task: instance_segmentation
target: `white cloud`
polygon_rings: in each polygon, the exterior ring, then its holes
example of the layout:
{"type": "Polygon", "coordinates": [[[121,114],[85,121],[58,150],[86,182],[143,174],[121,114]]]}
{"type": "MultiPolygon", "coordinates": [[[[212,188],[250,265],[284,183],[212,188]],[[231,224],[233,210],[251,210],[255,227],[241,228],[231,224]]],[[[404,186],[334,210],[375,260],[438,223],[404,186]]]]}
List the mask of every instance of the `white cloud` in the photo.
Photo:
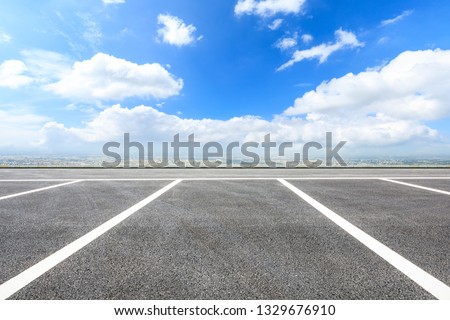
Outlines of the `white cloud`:
{"type": "Polygon", "coordinates": [[[194,132],[197,141],[205,142],[214,140],[223,143],[234,141],[260,141],[268,132],[276,142],[289,141],[300,144],[313,140],[323,141],[325,132],[331,131],[335,141],[347,139],[348,143],[343,150],[347,156],[361,155],[368,156],[400,156],[406,153],[418,155],[425,145],[428,155],[450,154],[449,147],[440,136],[438,131],[427,125],[427,121],[448,118],[450,114],[450,91],[450,50],[428,50],[403,53],[382,67],[369,69],[356,75],[350,74],[325,82],[296,100],[293,106],[280,115],[268,120],[253,116],[243,116],[224,120],[183,118],[179,115],[169,114],[148,106],[127,108],[117,105],[105,108],[80,127],[72,127],[56,122],[43,123],[43,119],[32,115],[28,118],[19,118],[0,111],[0,127],[13,128],[19,135],[23,120],[26,129],[18,139],[10,134],[9,146],[28,140],[38,142],[33,147],[60,152],[67,146],[100,153],[102,144],[108,141],[121,141],[124,132],[129,132],[136,141],[170,141],[177,132],[184,138],[194,132]]]}
{"type": "Polygon", "coordinates": [[[121,4],[125,3],[125,0],[102,0],[102,1],[105,5],[114,4],[121,4]]]}
{"type": "Polygon", "coordinates": [[[292,37],[287,37],[279,39],[275,45],[275,46],[281,50],[286,50],[291,48],[297,45],[297,38],[298,36],[296,32],[292,37]]]}
{"type": "Polygon", "coordinates": [[[282,25],[283,21],[283,19],[275,19],[272,23],[268,25],[268,28],[272,30],[277,30],[282,25]]]}
{"type": "Polygon", "coordinates": [[[31,49],[29,50],[22,50],[20,53],[30,75],[36,82],[43,83],[47,83],[61,79],[66,74],[70,71],[72,63],[68,57],[62,54],[56,52],[37,49],[31,49]]]}
{"type": "Polygon", "coordinates": [[[166,69],[157,63],[140,65],[102,53],[98,53],[90,59],[73,63],[67,56],[51,51],[33,49],[20,51],[24,60],[7,60],[0,64],[0,87],[16,88],[33,83],[41,85],[44,89],[66,98],[74,99],[75,101],[94,102],[116,100],[121,100],[128,97],[159,98],[165,98],[177,95],[183,86],[183,80],[174,78],[166,69]]]}
{"type": "Polygon", "coordinates": [[[308,34],[303,34],[301,37],[302,41],[304,44],[308,44],[314,39],[312,35],[308,34]]]}
{"type": "Polygon", "coordinates": [[[288,14],[292,13],[296,14],[300,12],[306,0],[239,0],[236,5],[234,10],[236,15],[241,15],[245,14],[250,15],[256,15],[264,17],[272,16],[279,13],[288,14]]]}
{"type": "Polygon", "coordinates": [[[291,141],[295,143],[304,143],[311,140],[322,141],[325,132],[332,131],[336,140],[347,140],[346,149],[349,155],[381,156],[400,155],[404,152],[416,153],[420,151],[419,146],[432,146],[429,151],[435,154],[449,154],[449,149],[443,153],[444,142],[438,131],[427,125],[427,121],[448,118],[450,114],[450,93],[447,89],[450,85],[450,51],[430,50],[403,53],[382,68],[374,68],[356,75],[350,74],[323,83],[314,90],[295,100],[294,106],[269,121],[255,116],[243,116],[226,120],[204,119],[188,119],[165,113],[148,106],[140,106],[130,109],[116,105],[105,109],[83,128],[68,128],[61,124],[48,124],[40,133],[42,146],[55,139],[71,139],[75,142],[100,143],[113,139],[121,139],[124,132],[129,132],[137,141],[171,141],[174,134],[179,133],[184,137],[195,132],[196,139],[203,142],[213,140],[225,143],[233,141],[260,141],[266,133],[270,133],[275,141],[291,141]]]}
{"type": "Polygon", "coordinates": [[[162,26],[158,30],[158,37],[157,39],[165,43],[177,46],[182,46],[187,45],[195,41],[194,32],[195,34],[196,29],[194,25],[186,25],[180,18],[166,14],[160,14],[158,17],[158,24],[162,26]]]}
{"type": "Polygon", "coordinates": [[[182,79],[176,79],[165,69],[158,63],[140,65],[102,53],[98,53],[89,60],[74,63],[70,71],[66,74],[57,82],[46,85],[46,89],[60,96],[81,101],[90,101],[101,100],[106,101],[117,100],[121,100],[128,97],[141,97],[166,98],[172,96],[177,95],[184,85],[182,79]]]}
{"type": "Polygon", "coordinates": [[[5,87],[9,88],[14,89],[27,85],[33,82],[33,78],[28,75],[24,75],[27,73],[27,67],[22,61],[18,60],[5,60],[0,66],[0,87],[5,87]]]}
{"type": "Polygon", "coordinates": [[[0,64],[0,87],[8,87],[13,89],[33,83],[36,84],[43,84],[60,79],[66,72],[70,70],[70,60],[64,55],[51,51],[33,49],[31,50],[22,50],[20,53],[23,59],[21,60],[7,60],[0,64]]]}
{"type": "MultiPolygon", "coordinates": [[[[419,141],[435,142],[439,140],[438,132],[417,120],[397,119],[379,115],[375,117],[366,116],[352,117],[312,113],[305,117],[276,116],[269,121],[255,116],[245,116],[232,118],[227,120],[205,119],[189,119],[165,113],[148,106],[140,106],[129,109],[116,105],[104,110],[82,128],[67,127],[61,123],[51,122],[46,124],[37,135],[39,139],[38,146],[58,150],[68,145],[85,149],[94,146],[93,150],[101,153],[101,144],[110,141],[121,141],[124,132],[129,132],[133,140],[142,142],[151,141],[172,141],[174,135],[178,133],[185,138],[191,133],[195,134],[196,140],[204,143],[210,141],[217,141],[224,144],[234,141],[261,141],[265,134],[270,133],[273,140],[278,142],[291,141],[297,144],[302,144],[309,141],[324,141],[325,132],[332,131],[335,141],[342,140],[348,140],[347,153],[353,154],[362,148],[367,149],[405,144],[413,145],[419,141]]],[[[379,150],[376,155],[380,155],[379,150]]]]}
{"type": "Polygon", "coordinates": [[[90,122],[83,128],[68,128],[61,124],[55,123],[50,123],[41,130],[41,144],[47,144],[53,139],[64,137],[90,142],[101,142],[122,137],[124,132],[128,132],[137,139],[144,139],[158,141],[170,139],[177,133],[187,135],[194,132],[199,141],[209,141],[213,140],[223,142],[238,141],[260,139],[268,132],[273,132],[275,137],[289,137],[297,141],[301,138],[302,130],[297,130],[305,121],[301,119],[289,119],[285,117],[278,117],[271,121],[261,119],[255,116],[249,116],[237,117],[227,120],[203,119],[185,119],[178,116],[168,114],[147,106],[138,106],[130,109],[115,105],[100,112],[97,117],[90,122]]]}
{"type": "Polygon", "coordinates": [[[320,64],[321,63],[325,62],[331,54],[335,52],[343,49],[350,48],[362,47],[364,44],[358,41],[357,37],[351,32],[348,32],[341,29],[335,31],[336,40],[335,43],[322,44],[305,50],[299,50],[295,51],[292,57],[289,61],[278,68],[277,71],[283,70],[295,64],[296,63],[306,59],[318,59],[320,64]]]}
{"type": "Polygon", "coordinates": [[[380,25],[380,26],[384,26],[382,27],[396,23],[412,14],[414,12],[411,10],[407,10],[403,12],[403,13],[396,17],[391,19],[383,20],[380,25]]]}
{"type": "Polygon", "coordinates": [[[386,117],[401,119],[424,120],[432,120],[450,116],[450,90],[450,51],[432,50],[425,51],[408,51],[401,54],[389,63],[381,68],[374,68],[356,75],[351,73],[339,78],[321,84],[313,91],[308,92],[302,97],[296,100],[294,106],[286,110],[284,114],[291,115],[310,113],[320,113],[331,114],[347,112],[352,114],[359,112],[365,114],[371,112],[375,112],[386,117]]]}
{"type": "Polygon", "coordinates": [[[7,43],[11,41],[12,39],[12,37],[8,34],[2,31],[0,31],[0,43],[7,43]]]}

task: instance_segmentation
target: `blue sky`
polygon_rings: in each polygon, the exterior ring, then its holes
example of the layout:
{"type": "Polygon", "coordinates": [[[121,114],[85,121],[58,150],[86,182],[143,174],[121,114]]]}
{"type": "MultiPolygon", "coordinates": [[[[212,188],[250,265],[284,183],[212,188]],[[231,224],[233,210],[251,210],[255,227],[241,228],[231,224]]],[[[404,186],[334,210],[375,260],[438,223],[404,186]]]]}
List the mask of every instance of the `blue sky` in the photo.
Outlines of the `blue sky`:
{"type": "Polygon", "coordinates": [[[1,154],[64,153],[70,150],[80,153],[99,153],[103,142],[116,139],[128,131],[144,141],[168,140],[177,132],[188,134],[194,132],[202,140],[213,138],[222,141],[260,139],[269,131],[280,141],[304,142],[322,137],[329,129],[339,138],[349,141],[349,155],[390,155],[449,156],[450,106],[446,99],[450,76],[450,40],[449,27],[450,5],[447,1],[265,0],[198,0],[192,1],[97,0],[93,1],[18,1],[2,3],[0,14],[0,128],[4,135],[0,148],[1,154]]]}

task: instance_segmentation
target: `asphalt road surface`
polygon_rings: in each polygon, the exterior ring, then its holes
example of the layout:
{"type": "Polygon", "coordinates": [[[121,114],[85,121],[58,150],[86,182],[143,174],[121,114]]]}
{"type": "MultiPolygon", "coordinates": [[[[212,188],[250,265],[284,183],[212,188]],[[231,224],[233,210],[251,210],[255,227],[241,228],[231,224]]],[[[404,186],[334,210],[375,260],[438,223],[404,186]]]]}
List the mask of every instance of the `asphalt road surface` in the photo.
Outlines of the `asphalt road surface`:
{"type": "Polygon", "coordinates": [[[129,169],[0,169],[0,299],[11,299],[308,299],[450,299],[450,169],[153,169],[145,170],[129,169]]]}

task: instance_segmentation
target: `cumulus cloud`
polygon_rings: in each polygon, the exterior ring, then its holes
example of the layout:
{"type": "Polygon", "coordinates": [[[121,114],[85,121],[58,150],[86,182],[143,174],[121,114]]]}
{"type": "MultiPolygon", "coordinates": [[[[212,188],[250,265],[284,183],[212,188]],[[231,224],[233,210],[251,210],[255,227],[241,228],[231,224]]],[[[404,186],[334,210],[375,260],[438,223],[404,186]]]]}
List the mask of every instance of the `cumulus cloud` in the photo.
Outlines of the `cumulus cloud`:
{"type": "Polygon", "coordinates": [[[133,108],[126,108],[116,105],[104,110],[83,128],[68,128],[61,124],[54,123],[49,125],[41,131],[41,143],[45,143],[55,137],[69,137],[77,141],[96,142],[120,138],[124,132],[130,132],[136,139],[160,141],[169,141],[176,132],[185,136],[194,132],[199,141],[260,141],[265,134],[270,132],[275,140],[299,143],[323,139],[324,132],[332,131],[337,139],[348,141],[348,147],[355,151],[365,148],[371,148],[406,145],[413,146],[420,142],[429,143],[437,143],[440,138],[438,131],[427,125],[427,121],[450,117],[450,94],[447,89],[450,85],[450,51],[428,50],[426,51],[404,52],[385,66],[369,70],[356,75],[350,74],[321,84],[314,90],[306,93],[281,115],[268,120],[253,116],[236,117],[228,120],[204,119],[188,119],[165,113],[148,106],[140,106],[133,108]]]}
{"type": "Polygon", "coordinates": [[[140,65],[102,53],[98,53],[90,59],[83,61],[74,63],[70,71],[65,74],[59,81],[47,85],[43,88],[61,96],[79,101],[88,101],[99,100],[103,101],[120,100],[129,97],[141,97],[166,98],[172,96],[177,95],[184,85],[182,79],[176,79],[165,69],[158,63],[140,65]]]}
{"type": "Polygon", "coordinates": [[[277,71],[280,71],[292,66],[293,65],[306,59],[318,59],[320,64],[326,61],[330,55],[337,51],[349,48],[353,48],[362,47],[364,44],[357,40],[356,35],[351,32],[345,31],[340,29],[335,31],[336,41],[333,43],[323,44],[304,50],[299,50],[295,51],[292,57],[289,61],[278,68],[277,71]]]}
{"type": "Polygon", "coordinates": [[[165,113],[148,106],[140,106],[132,108],[124,108],[119,105],[115,105],[104,110],[83,128],[67,127],[61,123],[49,122],[39,132],[40,139],[38,145],[53,148],[60,148],[65,145],[78,146],[85,148],[89,145],[97,145],[97,153],[101,150],[100,146],[107,141],[121,141],[124,132],[129,132],[134,140],[143,142],[150,141],[172,141],[174,135],[178,133],[185,138],[190,134],[194,133],[197,141],[205,142],[210,141],[217,141],[224,144],[234,141],[261,141],[265,134],[270,133],[273,140],[278,142],[289,141],[300,144],[310,141],[323,141],[326,131],[332,131],[336,140],[349,140],[348,147],[354,151],[362,147],[370,147],[390,146],[404,143],[413,142],[418,139],[425,141],[435,141],[438,136],[437,132],[419,121],[413,120],[401,120],[382,116],[372,117],[365,116],[348,118],[313,113],[305,117],[275,116],[272,120],[267,120],[254,116],[245,116],[232,118],[227,120],[205,119],[188,119],[165,113]]]}
{"type": "Polygon", "coordinates": [[[266,133],[271,132],[275,139],[289,138],[295,141],[300,140],[304,132],[302,128],[306,121],[298,118],[277,117],[271,121],[254,116],[245,116],[232,118],[227,120],[207,119],[188,119],[175,115],[168,114],[151,107],[142,105],[132,108],[125,108],[119,105],[114,105],[100,112],[97,117],[90,122],[83,128],[68,128],[61,124],[53,122],[46,125],[40,132],[40,145],[59,145],[54,141],[62,139],[74,143],[81,141],[88,143],[100,143],[114,139],[121,139],[124,132],[128,132],[136,139],[142,141],[171,141],[174,134],[179,133],[184,137],[194,132],[197,140],[204,142],[212,140],[227,143],[233,141],[261,140],[266,133]]]}
{"type": "Polygon", "coordinates": [[[0,66],[0,87],[5,87],[9,88],[14,89],[27,85],[33,82],[33,78],[25,74],[28,72],[26,65],[22,61],[18,60],[5,60],[0,66]]]}
{"type": "Polygon", "coordinates": [[[195,40],[194,34],[196,30],[195,26],[191,24],[190,25],[186,25],[183,20],[175,16],[167,14],[160,14],[158,17],[158,23],[161,27],[157,30],[158,36],[158,40],[171,45],[179,46],[179,47],[193,43],[195,40]]]}
{"type": "Polygon", "coordinates": [[[89,103],[102,101],[121,100],[129,97],[154,98],[161,99],[179,94],[183,86],[183,80],[176,78],[158,63],[140,65],[102,53],[98,53],[90,59],[73,63],[67,56],[51,51],[33,49],[21,51],[22,60],[7,60],[0,64],[0,86],[14,89],[33,83],[60,96],[76,101],[89,103]]]}
{"type": "MultiPolygon", "coordinates": [[[[434,50],[404,52],[383,67],[371,69],[356,75],[350,74],[323,83],[314,90],[306,93],[281,115],[277,115],[273,119],[267,120],[254,116],[235,117],[227,120],[205,119],[188,119],[165,113],[148,106],[140,106],[133,108],[126,108],[115,105],[104,110],[83,128],[68,128],[61,124],[54,123],[48,124],[40,133],[42,145],[57,139],[68,139],[92,143],[121,138],[124,132],[130,132],[132,136],[141,141],[170,141],[175,133],[179,133],[184,137],[194,132],[198,141],[209,141],[214,140],[227,143],[231,141],[260,141],[265,134],[270,132],[275,141],[290,141],[297,143],[323,139],[325,132],[331,131],[336,139],[348,141],[347,150],[354,153],[363,149],[368,150],[375,148],[393,147],[389,152],[395,152],[399,146],[416,146],[421,143],[441,146],[439,132],[426,124],[428,121],[450,117],[450,93],[447,89],[450,85],[450,51],[434,50]]],[[[382,151],[377,150],[375,154],[380,155],[382,151]]]]}
{"type": "MultiPolygon", "coordinates": [[[[130,108],[114,105],[104,109],[80,127],[72,127],[56,122],[48,122],[33,133],[32,138],[37,142],[36,147],[60,150],[66,146],[79,146],[80,150],[85,150],[91,146],[93,151],[100,153],[102,144],[108,141],[122,141],[123,133],[129,132],[132,138],[143,143],[147,141],[171,141],[174,134],[179,133],[184,140],[190,133],[195,133],[197,141],[205,142],[213,140],[223,143],[234,141],[261,141],[265,134],[271,133],[272,139],[279,142],[288,141],[301,144],[312,140],[323,141],[325,132],[331,131],[335,140],[348,140],[344,152],[351,155],[360,154],[364,149],[364,156],[401,155],[402,150],[419,150],[421,146],[433,146],[429,154],[443,154],[442,149],[449,155],[448,147],[441,139],[439,132],[426,123],[431,120],[443,119],[450,116],[450,94],[448,90],[450,83],[450,51],[434,50],[403,53],[382,67],[370,69],[355,75],[349,74],[323,83],[313,90],[296,99],[293,106],[289,108],[282,114],[266,120],[255,116],[243,116],[224,120],[210,119],[191,119],[163,112],[149,106],[139,106],[130,108]]],[[[0,113],[2,120],[6,116],[0,113]]]]}
{"type": "Polygon", "coordinates": [[[433,120],[450,116],[450,93],[448,89],[450,85],[450,51],[432,50],[425,51],[408,51],[401,54],[385,66],[356,74],[350,73],[340,78],[333,79],[329,82],[325,82],[295,101],[294,105],[285,111],[285,115],[314,114],[328,114],[363,115],[369,113],[376,113],[378,117],[385,119],[424,120],[433,120]]]}
{"type": "Polygon", "coordinates": [[[271,30],[277,30],[282,25],[283,21],[283,19],[275,19],[272,23],[268,25],[268,28],[271,30]]]}
{"type": "Polygon", "coordinates": [[[297,38],[298,36],[296,32],[292,37],[287,37],[279,39],[275,45],[275,46],[281,50],[286,50],[296,46],[297,44],[297,38]]]}
{"type": "Polygon", "coordinates": [[[401,14],[391,19],[383,20],[380,24],[382,27],[397,23],[398,22],[402,20],[412,14],[414,12],[411,10],[406,10],[401,14]]]}
{"type": "Polygon", "coordinates": [[[234,10],[236,15],[241,15],[245,14],[250,15],[256,15],[264,17],[272,16],[279,13],[285,14],[289,14],[291,13],[296,14],[300,12],[306,0],[239,0],[235,6],[234,10]]]}

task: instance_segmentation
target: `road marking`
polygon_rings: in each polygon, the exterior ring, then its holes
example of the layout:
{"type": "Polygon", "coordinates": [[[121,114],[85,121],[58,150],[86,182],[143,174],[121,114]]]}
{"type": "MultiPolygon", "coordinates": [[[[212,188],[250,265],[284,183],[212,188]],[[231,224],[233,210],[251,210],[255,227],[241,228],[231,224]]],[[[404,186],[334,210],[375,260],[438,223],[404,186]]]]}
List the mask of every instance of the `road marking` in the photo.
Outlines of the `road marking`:
{"type": "Polygon", "coordinates": [[[208,180],[216,181],[214,180],[220,181],[225,180],[223,181],[232,180],[243,180],[241,181],[250,180],[276,180],[280,179],[291,180],[344,180],[378,180],[380,177],[282,177],[278,176],[274,177],[244,177],[240,176],[238,177],[218,177],[206,178],[208,177],[200,178],[186,178],[183,180],[190,181],[210,181],[208,180]]]}
{"type": "Polygon", "coordinates": [[[450,300],[450,287],[426,272],[388,247],[369,235],[346,220],[308,195],[288,182],[283,179],[278,179],[278,181],[288,188],[309,204],[352,236],[404,274],[438,299],[450,300]]]}
{"type": "Polygon", "coordinates": [[[60,184],[50,186],[36,189],[31,190],[14,194],[9,195],[0,197],[0,200],[3,200],[11,198],[29,194],[43,191],[47,190],[64,186],[77,183],[82,181],[84,180],[74,180],[76,181],[71,181],[60,184]]]}
{"type": "Polygon", "coordinates": [[[55,182],[72,181],[77,179],[0,179],[0,182],[55,182]]]}
{"type": "MultiPolygon", "coordinates": [[[[86,178],[81,178],[78,180],[87,181],[172,181],[177,178],[122,178],[95,178],[89,179],[91,178],[84,179],[86,178]]],[[[0,179],[0,182],[53,182],[72,181],[76,179],[4,179],[0,179]]]]}
{"type": "Polygon", "coordinates": [[[182,181],[183,180],[179,179],[162,188],[143,200],[129,208],[78,239],[69,244],[11,279],[0,285],[0,300],[6,299],[48,271],[90,243],[150,203],[182,181]]]}
{"type": "Polygon", "coordinates": [[[380,180],[398,184],[407,186],[424,190],[435,192],[447,195],[450,195],[450,192],[438,189],[431,188],[418,185],[404,182],[394,180],[385,178],[379,178],[380,180]]]}
{"type": "MultiPolygon", "coordinates": [[[[186,177],[182,179],[186,181],[212,181],[243,180],[241,181],[250,180],[276,180],[280,179],[291,180],[370,180],[389,179],[412,180],[450,180],[450,176],[436,176],[432,177],[416,176],[412,176],[404,177],[400,176],[396,177],[384,177],[374,176],[354,177],[350,176],[338,177],[282,177],[278,176],[268,177],[257,177],[230,176],[226,177],[204,177],[192,178],[186,177]]],[[[170,178],[80,178],[80,180],[88,182],[117,181],[172,181],[177,178],[170,178]]],[[[3,179],[5,180],[0,179],[0,183],[3,182],[53,182],[72,181],[75,179],[3,179]]]]}
{"type": "Polygon", "coordinates": [[[293,177],[288,177],[283,179],[290,180],[374,180],[382,178],[389,179],[413,180],[450,180],[450,176],[414,176],[408,176],[404,177],[400,176],[394,177],[381,177],[377,176],[357,177],[346,176],[342,177],[304,177],[306,178],[300,177],[299,178],[293,177]]]}

